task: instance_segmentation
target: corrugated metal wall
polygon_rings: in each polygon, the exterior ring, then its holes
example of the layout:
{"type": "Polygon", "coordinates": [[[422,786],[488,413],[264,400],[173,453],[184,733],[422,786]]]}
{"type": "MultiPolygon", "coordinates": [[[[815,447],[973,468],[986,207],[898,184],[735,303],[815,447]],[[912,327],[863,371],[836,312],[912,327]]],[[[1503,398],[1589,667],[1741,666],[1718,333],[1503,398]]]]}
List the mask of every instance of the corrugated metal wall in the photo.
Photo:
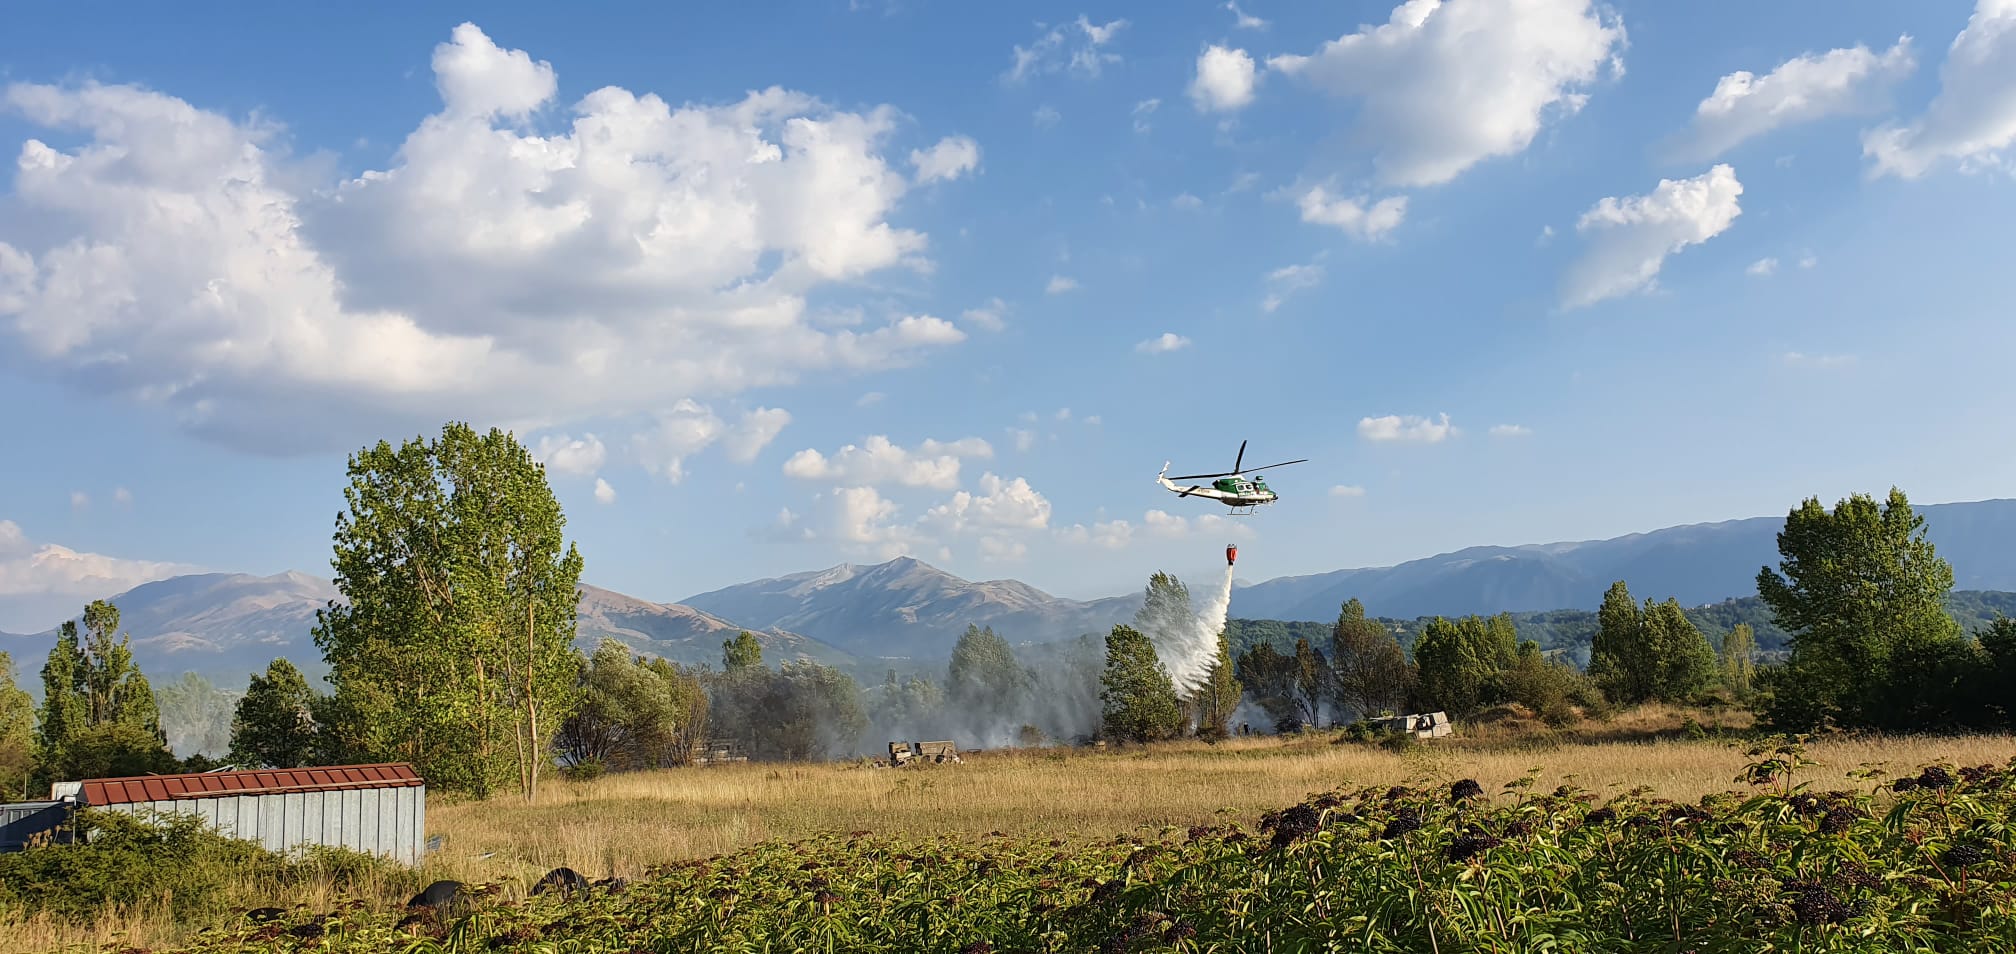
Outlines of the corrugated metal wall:
{"type": "Polygon", "coordinates": [[[70,808],[58,800],[22,803],[0,804],[0,852],[18,851],[39,840],[46,838],[57,844],[71,843],[71,830],[65,826],[60,832],[55,831],[70,820],[70,808]]]}
{"type": "Polygon", "coordinates": [[[381,855],[411,865],[419,865],[423,854],[425,795],[424,786],[336,791],[229,796],[109,805],[103,809],[145,815],[153,812],[195,814],[226,835],[258,842],[270,850],[283,853],[305,845],[333,845],[381,855]]]}

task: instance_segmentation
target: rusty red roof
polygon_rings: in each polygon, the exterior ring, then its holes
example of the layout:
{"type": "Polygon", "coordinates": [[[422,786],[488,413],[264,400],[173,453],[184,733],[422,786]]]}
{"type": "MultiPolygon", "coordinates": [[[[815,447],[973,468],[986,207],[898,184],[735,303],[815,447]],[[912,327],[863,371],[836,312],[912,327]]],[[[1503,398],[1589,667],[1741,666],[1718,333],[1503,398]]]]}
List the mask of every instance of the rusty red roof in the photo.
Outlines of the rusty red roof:
{"type": "Polygon", "coordinates": [[[82,782],[82,802],[93,806],[245,795],[257,795],[336,790],[392,788],[419,786],[424,782],[409,763],[379,763],[307,768],[154,775],[88,780],[82,782]]]}

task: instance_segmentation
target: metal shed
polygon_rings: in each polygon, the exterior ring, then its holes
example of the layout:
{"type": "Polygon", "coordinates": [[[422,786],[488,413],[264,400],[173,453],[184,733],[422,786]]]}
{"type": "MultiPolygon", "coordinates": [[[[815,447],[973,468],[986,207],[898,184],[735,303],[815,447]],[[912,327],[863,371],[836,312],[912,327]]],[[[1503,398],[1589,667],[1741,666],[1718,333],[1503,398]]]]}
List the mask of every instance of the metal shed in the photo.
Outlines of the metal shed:
{"type": "Polygon", "coordinates": [[[71,842],[73,833],[69,825],[75,800],[51,800],[45,801],[0,804],[0,853],[20,851],[37,843],[66,844],[71,842]]]}
{"type": "Polygon", "coordinates": [[[424,851],[425,781],[406,763],[369,764],[276,770],[228,771],[86,780],[52,785],[53,799],[70,794],[89,807],[137,814],[178,813],[197,815],[224,834],[257,842],[272,851],[285,853],[310,845],[339,846],[383,856],[411,865],[419,865],[424,851]]]}

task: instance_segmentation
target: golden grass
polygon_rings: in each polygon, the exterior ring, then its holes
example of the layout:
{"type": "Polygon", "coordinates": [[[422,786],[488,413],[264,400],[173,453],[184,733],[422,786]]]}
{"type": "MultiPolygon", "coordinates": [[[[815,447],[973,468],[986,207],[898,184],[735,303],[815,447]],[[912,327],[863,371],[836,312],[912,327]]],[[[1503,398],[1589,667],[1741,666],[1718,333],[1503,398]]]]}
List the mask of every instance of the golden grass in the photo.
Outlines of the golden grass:
{"type": "MultiPolygon", "coordinates": [[[[1193,741],[1107,751],[1072,749],[1007,750],[972,754],[962,764],[882,768],[860,763],[786,764],[741,763],[612,776],[588,782],[546,781],[533,804],[508,796],[481,803],[429,801],[428,832],[445,836],[443,848],[419,873],[423,881],[448,877],[472,883],[506,882],[505,897],[520,896],[543,872],[564,864],[590,877],[640,877],[651,865],[733,851],[762,841],[857,830],[918,836],[1008,833],[1104,841],[1134,828],[1219,822],[1228,810],[1242,822],[1330,789],[1474,778],[1490,793],[1535,768],[1544,789],[1569,781],[1599,792],[1645,785],[1679,801],[1737,788],[1747,743],[1689,737],[1677,727],[1690,716],[1713,732],[1748,726],[1745,713],[1706,714],[1649,708],[1557,733],[1518,718],[1462,728],[1463,736],[1420,744],[1403,754],[1357,744],[1332,744],[1332,732],[1287,741],[1269,736],[1235,739],[1213,746],[1193,741]]],[[[1940,737],[1822,739],[1808,744],[1808,756],[1819,763],[1799,776],[1825,787],[1856,787],[1846,774],[1871,763],[1899,771],[1943,758],[1964,766],[2016,758],[2016,735],[1996,734],[1940,737]]],[[[0,919],[0,951],[46,951],[81,942],[163,946],[187,936],[185,928],[140,911],[137,916],[87,928],[0,919]]],[[[332,908],[341,900],[312,887],[256,903],[332,908]]],[[[375,909],[402,904],[409,888],[387,883],[365,900],[375,909]]]]}
{"type": "MultiPolygon", "coordinates": [[[[1137,827],[1206,823],[1228,810],[1245,822],[1329,788],[1474,778],[1490,792],[1535,768],[1546,789],[1570,780],[1598,792],[1647,784],[1665,797],[1686,800],[1743,786],[1734,781],[1746,762],[1745,743],[1677,738],[1618,740],[1678,721],[1655,710],[1589,728],[1554,742],[1543,735],[1436,740],[1402,755],[1362,745],[1331,745],[1332,734],[1291,741],[1268,738],[1236,739],[1216,746],[1187,742],[1116,751],[1014,750],[974,754],[961,764],[882,768],[850,764],[798,765],[733,764],[615,776],[584,783],[553,782],[530,804],[512,798],[431,808],[429,829],[446,834],[442,863],[472,880],[530,879],[565,864],[592,878],[641,876],[650,865],[729,852],[764,840],[797,838],[821,831],[980,835],[992,832],[1103,840],[1137,827]]],[[[1809,757],[1821,763],[1800,776],[1828,787],[1852,787],[1846,773],[1874,763],[1898,770],[1943,758],[1963,765],[2005,761],[2016,755],[2016,736],[2001,734],[1928,738],[1821,740],[1809,745],[1809,757]]]]}

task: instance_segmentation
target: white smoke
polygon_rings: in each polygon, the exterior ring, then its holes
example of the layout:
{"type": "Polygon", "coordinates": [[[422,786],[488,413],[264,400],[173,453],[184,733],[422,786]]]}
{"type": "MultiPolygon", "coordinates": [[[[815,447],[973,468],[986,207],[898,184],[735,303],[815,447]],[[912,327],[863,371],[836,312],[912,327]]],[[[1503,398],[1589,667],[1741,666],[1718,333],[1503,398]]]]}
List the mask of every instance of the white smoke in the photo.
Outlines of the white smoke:
{"type": "Polygon", "coordinates": [[[1219,587],[1205,599],[1201,608],[1193,612],[1189,606],[1160,606],[1144,607],[1144,616],[1139,622],[1142,630],[1154,645],[1178,692],[1187,697],[1205,685],[1217,660],[1218,638],[1225,625],[1234,579],[1234,568],[1228,565],[1219,587]]]}

